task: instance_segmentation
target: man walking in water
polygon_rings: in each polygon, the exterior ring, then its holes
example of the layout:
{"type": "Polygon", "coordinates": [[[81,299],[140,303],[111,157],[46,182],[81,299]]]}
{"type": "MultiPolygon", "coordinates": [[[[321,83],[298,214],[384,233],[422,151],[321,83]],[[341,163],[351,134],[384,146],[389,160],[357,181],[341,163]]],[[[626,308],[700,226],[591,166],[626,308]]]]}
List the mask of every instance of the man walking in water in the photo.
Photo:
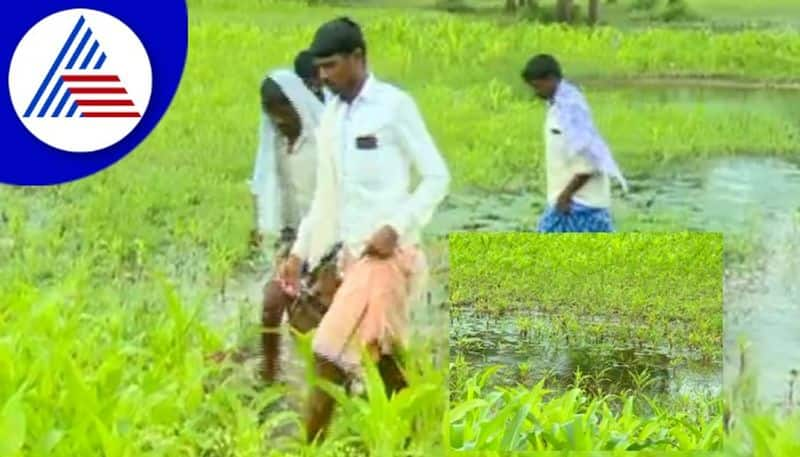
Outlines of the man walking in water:
{"type": "Polygon", "coordinates": [[[540,220],[538,230],[542,232],[614,232],[610,211],[611,202],[610,177],[616,178],[627,191],[627,185],[607,145],[595,127],[588,104],[579,89],[563,78],[559,63],[551,55],[541,54],[529,60],[522,72],[522,78],[534,91],[536,95],[547,102],[548,108],[545,126],[547,195],[548,206],[540,220]]]}
{"type": "MultiPolygon", "coordinates": [[[[335,95],[327,104],[318,131],[319,158],[316,189],[309,212],[302,222],[290,257],[280,269],[286,291],[297,292],[299,275],[304,262],[314,265],[334,243],[343,242],[340,264],[343,272],[343,282],[314,336],[315,369],[321,378],[340,383],[360,373],[360,351],[365,348],[377,364],[389,394],[406,386],[406,382],[395,350],[404,347],[408,323],[408,303],[418,300],[427,271],[426,259],[420,247],[421,232],[447,193],[450,180],[449,171],[432,138],[413,99],[405,92],[376,78],[367,68],[367,46],[359,26],[348,18],[340,18],[324,24],[316,32],[311,48],[322,79],[335,95]],[[422,179],[412,192],[410,177],[413,168],[422,179]]],[[[334,400],[318,386],[311,393],[306,427],[309,441],[323,436],[333,412],[334,400]]]]}

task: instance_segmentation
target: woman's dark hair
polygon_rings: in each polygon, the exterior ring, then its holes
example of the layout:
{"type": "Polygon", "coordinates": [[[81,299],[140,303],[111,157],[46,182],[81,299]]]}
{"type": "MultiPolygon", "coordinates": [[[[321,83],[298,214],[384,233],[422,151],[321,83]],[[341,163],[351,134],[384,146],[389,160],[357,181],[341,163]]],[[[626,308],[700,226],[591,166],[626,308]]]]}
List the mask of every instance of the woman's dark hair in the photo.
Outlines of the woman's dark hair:
{"type": "Polygon", "coordinates": [[[294,65],[294,71],[301,79],[305,80],[314,79],[316,75],[316,68],[313,59],[314,58],[311,52],[307,50],[303,50],[295,56],[294,65]]]}
{"type": "Polygon", "coordinates": [[[278,106],[291,105],[289,100],[280,87],[273,79],[267,77],[262,82],[260,90],[262,107],[265,109],[270,106],[278,106]]]}
{"type": "Polygon", "coordinates": [[[540,54],[531,58],[527,63],[521,73],[522,78],[527,81],[539,79],[544,79],[552,77],[559,79],[563,78],[561,68],[558,62],[553,56],[546,54],[540,54]]]}

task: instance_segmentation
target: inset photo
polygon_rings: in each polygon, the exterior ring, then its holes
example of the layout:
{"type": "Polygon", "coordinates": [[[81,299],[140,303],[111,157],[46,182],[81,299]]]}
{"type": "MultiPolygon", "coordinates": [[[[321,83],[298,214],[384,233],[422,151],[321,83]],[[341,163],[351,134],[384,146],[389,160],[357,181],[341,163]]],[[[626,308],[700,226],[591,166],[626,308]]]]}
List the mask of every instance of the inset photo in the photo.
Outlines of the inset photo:
{"type": "Polygon", "coordinates": [[[707,450],[721,447],[723,432],[722,372],[723,354],[723,237],[719,233],[688,233],[552,234],[518,233],[454,233],[449,236],[450,352],[449,384],[451,404],[458,405],[450,409],[450,444],[453,449],[537,451],[554,450],[707,450]]]}

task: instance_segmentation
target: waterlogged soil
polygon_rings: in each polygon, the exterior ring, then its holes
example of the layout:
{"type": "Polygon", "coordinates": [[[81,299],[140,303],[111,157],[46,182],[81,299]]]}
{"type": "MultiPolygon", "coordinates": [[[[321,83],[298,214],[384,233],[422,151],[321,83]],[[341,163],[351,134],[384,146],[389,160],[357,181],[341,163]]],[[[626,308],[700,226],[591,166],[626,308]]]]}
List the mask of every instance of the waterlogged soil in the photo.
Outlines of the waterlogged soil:
{"type": "MultiPolygon", "coordinates": [[[[670,218],[680,229],[721,232],[727,236],[746,240],[754,249],[743,259],[728,259],[724,284],[724,387],[733,387],[739,378],[741,354],[738,340],[749,341],[749,348],[745,360],[756,375],[761,401],[771,404],[783,403],[787,397],[790,369],[800,369],[800,279],[800,168],[792,163],[775,159],[738,157],[688,163],[683,167],[660,171],[650,176],[631,179],[631,194],[617,197],[613,211],[628,218],[624,229],[647,230],[649,222],[670,218]]],[[[477,230],[481,231],[534,230],[541,207],[541,197],[533,194],[493,194],[454,195],[445,205],[433,228],[437,232],[477,230]]],[[[687,385],[708,384],[710,379],[701,372],[673,370],[685,378],[687,385]]],[[[484,359],[517,363],[523,356],[511,352],[496,356],[486,351],[480,356],[484,359]]],[[[553,362],[544,357],[533,365],[553,362]]],[[[487,331],[487,339],[491,339],[492,333],[487,331]]],[[[531,364],[531,355],[524,355],[531,364]]]]}
{"type": "MultiPolygon", "coordinates": [[[[683,168],[659,169],[649,176],[629,177],[632,193],[624,197],[616,195],[614,212],[625,219],[624,229],[645,230],[667,217],[678,221],[678,227],[691,230],[720,231],[727,235],[743,236],[761,249],[747,256],[744,265],[726,265],[725,292],[725,385],[735,385],[741,368],[740,337],[750,342],[745,364],[757,374],[759,391],[766,402],[782,402],[786,397],[789,370],[800,367],[800,238],[800,168],[785,161],[761,158],[727,158],[686,164],[683,168]]],[[[268,257],[240,269],[222,285],[208,285],[196,268],[203,253],[165,252],[164,256],[175,260],[170,276],[185,279],[189,270],[194,278],[178,285],[182,296],[195,296],[200,288],[208,296],[207,321],[221,333],[229,350],[243,350],[253,374],[258,366],[257,325],[260,320],[261,290],[270,273],[268,257]]],[[[440,243],[450,231],[533,231],[542,208],[543,196],[534,193],[462,192],[449,196],[427,230],[428,242],[440,243]]],[[[630,91],[632,105],[660,100],[702,104],[723,109],[733,103],[744,103],[756,110],[783,110],[788,118],[800,118],[800,92],[706,88],[671,89],[588,82],[599,90],[630,91]]],[[[651,366],[660,369],[672,365],[660,355],[634,353],[621,349],[605,354],[592,353],[591,348],[571,348],[572,353],[540,343],[541,363],[516,349],[510,324],[493,326],[487,332],[504,345],[502,354],[494,356],[485,351],[466,354],[477,363],[481,360],[529,363],[531,369],[549,362],[561,373],[586,354],[608,366],[651,366]]],[[[448,318],[444,304],[446,300],[447,254],[442,249],[432,255],[431,300],[412,311],[415,337],[435,338],[446,357],[448,318]]],[[[34,189],[0,188],[5,197],[22,198],[26,202],[27,224],[25,230],[33,234],[51,229],[49,219],[63,197],[57,187],[45,193],[34,189]]],[[[304,369],[288,334],[284,334],[284,376],[293,385],[302,386],[304,369]]],[[[690,388],[709,384],[708,373],[674,365],[667,370],[666,385],[675,388],[678,377],[690,388]]],[[[19,242],[0,230],[0,255],[13,250],[19,242]]],[[[477,321],[458,329],[454,332],[480,329],[477,321]]],[[[6,214],[0,214],[0,227],[6,222],[6,214]]]]}
{"type": "MultiPolygon", "coordinates": [[[[249,372],[253,379],[257,379],[261,359],[259,329],[264,285],[273,274],[269,251],[264,253],[258,258],[252,260],[238,270],[215,295],[206,309],[205,321],[224,338],[225,351],[238,359],[249,372]]],[[[445,306],[447,296],[445,286],[448,266],[446,252],[439,246],[429,245],[427,249],[430,275],[428,291],[424,301],[411,308],[411,339],[424,339],[430,342],[432,347],[438,349],[431,354],[435,365],[443,367],[447,356],[447,330],[448,315],[445,306]]],[[[296,410],[301,407],[306,392],[306,361],[302,356],[284,317],[284,324],[281,328],[281,367],[280,380],[288,386],[289,405],[296,410]]]]}
{"type": "MultiPolygon", "coordinates": [[[[531,386],[546,376],[550,387],[565,388],[574,384],[576,371],[586,377],[584,387],[610,392],[634,390],[667,395],[691,394],[713,395],[719,392],[721,384],[721,367],[702,366],[666,348],[648,348],[633,341],[626,345],[616,342],[612,345],[590,339],[572,343],[564,333],[558,331],[557,316],[550,316],[526,310],[519,310],[491,316],[467,307],[451,314],[450,352],[452,361],[462,357],[472,370],[497,365],[501,367],[493,383],[507,386],[514,383],[531,386]],[[537,328],[525,331],[516,323],[522,318],[533,319],[537,328]],[[647,384],[642,383],[644,372],[650,378],[647,384]]],[[[609,326],[625,325],[618,322],[605,322],[609,326]]]]}
{"type": "Polygon", "coordinates": [[[741,373],[739,339],[750,342],[745,359],[757,377],[759,397],[767,403],[779,403],[786,399],[789,371],[800,368],[800,286],[797,280],[800,276],[800,168],[778,160],[741,158],[710,162],[702,166],[676,171],[671,179],[662,180],[651,204],[652,211],[677,210],[686,218],[686,226],[703,230],[723,232],[727,235],[748,235],[757,248],[744,269],[727,268],[724,291],[725,314],[724,321],[725,370],[724,379],[727,386],[733,387],[741,373]]]}

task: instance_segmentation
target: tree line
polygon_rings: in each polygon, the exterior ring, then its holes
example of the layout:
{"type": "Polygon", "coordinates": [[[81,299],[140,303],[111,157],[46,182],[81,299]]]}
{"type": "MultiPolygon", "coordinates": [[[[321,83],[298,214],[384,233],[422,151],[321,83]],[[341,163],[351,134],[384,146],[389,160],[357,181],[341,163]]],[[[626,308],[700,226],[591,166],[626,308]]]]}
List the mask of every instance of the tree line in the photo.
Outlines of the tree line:
{"type": "MultiPolygon", "coordinates": [[[[554,15],[556,22],[572,23],[576,18],[581,2],[574,0],[556,0],[554,15]]],[[[515,13],[522,8],[537,9],[541,7],[540,0],[505,0],[505,10],[511,13],[515,13]]],[[[597,24],[600,18],[600,0],[587,0],[585,3],[586,7],[588,24],[593,25],[597,24]]],[[[654,7],[658,0],[637,0],[641,7],[654,7]]],[[[667,0],[667,6],[676,6],[684,2],[684,0],[667,0]]],[[[606,0],[605,4],[616,4],[618,0],[606,0]]]]}

